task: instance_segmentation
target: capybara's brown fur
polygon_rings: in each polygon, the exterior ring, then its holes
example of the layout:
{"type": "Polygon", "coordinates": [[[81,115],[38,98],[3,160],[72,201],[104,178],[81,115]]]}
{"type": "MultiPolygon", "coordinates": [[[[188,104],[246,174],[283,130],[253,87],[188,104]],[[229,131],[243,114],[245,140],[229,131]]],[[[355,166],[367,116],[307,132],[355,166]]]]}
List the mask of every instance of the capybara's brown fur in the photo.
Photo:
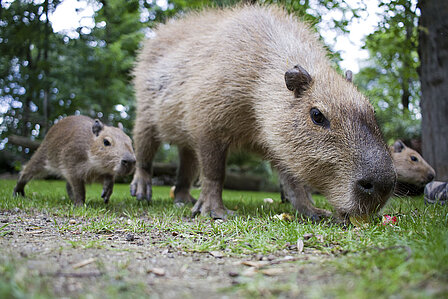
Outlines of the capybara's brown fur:
{"type": "Polygon", "coordinates": [[[227,152],[233,148],[238,147],[259,153],[276,166],[293,205],[304,215],[318,217],[329,213],[312,206],[308,193],[302,186],[307,185],[321,192],[342,216],[368,214],[382,207],[390,196],[396,177],[389,151],[381,136],[371,104],[350,81],[339,74],[332,68],[318,37],[308,26],[278,7],[243,6],[234,8],[193,13],[162,25],[156,31],[156,37],[147,41],[139,56],[135,72],[135,82],[137,101],[137,116],[134,131],[137,165],[130,193],[138,199],[151,199],[151,167],[154,156],[161,141],[177,144],[181,156],[174,202],[196,202],[188,192],[199,168],[201,177],[202,191],[192,210],[193,214],[200,213],[218,218],[225,217],[227,212],[221,199],[227,152]]]}
{"type": "Polygon", "coordinates": [[[70,116],[61,120],[50,128],[42,143],[21,172],[16,186],[13,191],[15,195],[25,195],[24,188],[27,182],[35,176],[50,174],[61,176],[67,180],[67,193],[76,205],[82,205],[85,201],[85,184],[95,181],[103,182],[103,190],[102,197],[107,204],[113,191],[114,177],[131,173],[135,167],[135,158],[131,139],[120,129],[104,125],[98,120],[94,120],[85,116],[70,116]]]}
{"type": "Polygon", "coordinates": [[[395,191],[397,195],[415,194],[417,190],[422,190],[425,185],[434,179],[435,175],[435,171],[423,158],[418,152],[407,146],[401,140],[397,140],[390,148],[397,175],[397,185],[395,191]]]}

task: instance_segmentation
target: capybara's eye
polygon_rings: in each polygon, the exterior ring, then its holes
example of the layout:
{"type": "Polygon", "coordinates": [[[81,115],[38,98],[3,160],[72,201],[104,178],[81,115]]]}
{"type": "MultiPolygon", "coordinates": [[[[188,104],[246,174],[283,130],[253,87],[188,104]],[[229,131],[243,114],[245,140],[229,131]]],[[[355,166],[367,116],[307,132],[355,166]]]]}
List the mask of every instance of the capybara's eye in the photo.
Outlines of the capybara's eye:
{"type": "Polygon", "coordinates": [[[111,144],[109,140],[105,139],[103,139],[104,146],[110,146],[111,144]]]}
{"type": "Polygon", "coordinates": [[[414,156],[412,156],[410,157],[413,162],[418,162],[418,158],[414,156]]]}
{"type": "Polygon", "coordinates": [[[322,113],[316,108],[312,108],[310,111],[310,115],[312,120],[314,124],[325,127],[327,127],[329,126],[329,122],[328,121],[322,113]]]}

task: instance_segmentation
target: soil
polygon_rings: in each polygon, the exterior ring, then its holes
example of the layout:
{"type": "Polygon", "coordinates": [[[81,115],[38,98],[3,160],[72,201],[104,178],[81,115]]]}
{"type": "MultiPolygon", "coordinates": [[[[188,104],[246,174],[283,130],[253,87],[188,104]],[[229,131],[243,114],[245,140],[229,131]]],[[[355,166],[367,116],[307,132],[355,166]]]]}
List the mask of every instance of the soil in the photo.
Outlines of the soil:
{"type": "Polygon", "coordinates": [[[70,222],[75,225],[87,220],[76,218],[70,219],[38,212],[24,212],[16,208],[14,211],[0,211],[0,227],[9,224],[0,237],[0,250],[3,259],[15,264],[17,273],[22,271],[43,280],[49,287],[51,293],[58,297],[77,297],[89,294],[98,297],[110,294],[114,289],[116,295],[131,293],[135,290],[139,295],[164,298],[225,298],[231,296],[250,296],[250,291],[246,286],[252,284],[257,286],[254,292],[259,295],[276,296],[280,294],[285,297],[306,297],[309,289],[333,283],[336,279],[333,272],[322,264],[333,257],[320,254],[307,249],[301,253],[297,253],[297,247],[265,255],[229,256],[228,252],[188,252],[159,245],[172,233],[156,230],[146,233],[131,234],[123,231],[106,232],[99,234],[76,230],[66,230],[58,228],[58,224],[70,222]],[[278,289],[283,284],[298,286],[278,289]]]}

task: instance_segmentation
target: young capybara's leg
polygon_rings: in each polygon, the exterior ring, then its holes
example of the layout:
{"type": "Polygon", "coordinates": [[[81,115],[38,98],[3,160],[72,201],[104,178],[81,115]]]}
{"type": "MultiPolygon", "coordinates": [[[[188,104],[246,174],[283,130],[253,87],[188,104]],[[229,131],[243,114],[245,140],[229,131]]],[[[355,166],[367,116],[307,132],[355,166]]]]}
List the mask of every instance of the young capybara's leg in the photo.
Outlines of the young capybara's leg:
{"type": "Polygon", "coordinates": [[[84,204],[85,200],[85,184],[83,180],[74,178],[68,178],[68,182],[71,186],[72,193],[73,195],[72,199],[74,203],[75,206],[81,206],[84,204]]]}
{"type": "Polygon", "coordinates": [[[18,180],[13,192],[14,197],[20,195],[25,196],[24,188],[27,183],[35,176],[39,174],[44,170],[43,166],[45,162],[42,157],[40,151],[37,151],[23,169],[20,173],[18,180]]]}
{"type": "Polygon", "coordinates": [[[192,215],[195,216],[199,213],[204,216],[209,216],[215,219],[226,219],[229,214],[233,213],[226,209],[222,200],[222,193],[225,174],[225,165],[226,161],[227,145],[215,141],[207,140],[208,141],[201,144],[198,153],[198,158],[200,162],[201,180],[202,189],[198,200],[192,209],[192,215]]]}
{"type": "Polygon", "coordinates": [[[134,135],[136,162],[136,169],[130,187],[131,196],[136,196],[137,200],[141,200],[146,199],[147,201],[151,201],[152,195],[152,184],[151,180],[152,174],[152,161],[157,151],[160,144],[160,141],[155,138],[155,129],[144,125],[147,125],[141,119],[137,119],[135,126],[134,135]]]}
{"type": "Polygon", "coordinates": [[[73,189],[69,182],[67,181],[66,185],[66,189],[69,199],[73,201],[74,203],[74,198],[73,189]]]}
{"type": "Polygon", "coordinates": [[[175,195],[174,204],[181,206],[185,204],[191,203],[195,204],[196,200],[190,195],[190,189],[192,184],[197,176],[197,159],[195,153],[192,149],[184,147],[179,147],[179,157],[180,163],[177,175],[177,180],[174,193],[175,195]]]}
{"type": "Polygon", "coordinates": [[[108,204],[110,197],[113,191],[114,181],[114,180],[113,176],[105,176],[103,180],[103,189],[101,197],[103,198],[105,204],[108,204]]]}
{"type": "Polygon", "coordinates": [[[280,181],[282,185],[285,198],[290,201],[293,206],[298,212],[307,217],[308,217],[317,222],[324,218],[327,218],[331,216],[331,212],[321,209],[314,207],[310,192],[301,184],[283,172],[279,172],[280,181]]]}

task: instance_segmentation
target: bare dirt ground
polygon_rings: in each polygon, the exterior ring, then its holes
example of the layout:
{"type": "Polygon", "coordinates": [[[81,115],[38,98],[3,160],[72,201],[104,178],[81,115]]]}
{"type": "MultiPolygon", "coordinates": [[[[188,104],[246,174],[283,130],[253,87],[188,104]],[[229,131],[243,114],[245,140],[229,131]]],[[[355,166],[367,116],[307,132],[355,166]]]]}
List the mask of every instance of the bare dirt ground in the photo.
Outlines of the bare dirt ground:
{"type": "Polygon", "coordinates": [[[331,270],[323,270],[322,265],[332,257],[305,250],[300,255],[292,245],[290,249],[267,255],[249,255],[230,258],[226,252],[187,252],[174,248],[160,247],[160,241],[165,239],[168,233],[156,230],[142,234],[133,234],[118,231],[101,234],[79,231],[61,230],[57,223],[70,221],[75,224],[83,219],[68,219],[40,213],[25,213],[16,208],[14,211],[0,211],[0,226],[8,224],[7,233],[0,237],[0,251],[3,259],[17,266],[17,275],[30,275],[42,280],[56,297],[79,297],[88,294],[99,297],[109,294],[134,294],[163,298],[222,298],[255,294],[264,296],[307,297],[309,289],[334,283],[335,277],[331,270]]]}

